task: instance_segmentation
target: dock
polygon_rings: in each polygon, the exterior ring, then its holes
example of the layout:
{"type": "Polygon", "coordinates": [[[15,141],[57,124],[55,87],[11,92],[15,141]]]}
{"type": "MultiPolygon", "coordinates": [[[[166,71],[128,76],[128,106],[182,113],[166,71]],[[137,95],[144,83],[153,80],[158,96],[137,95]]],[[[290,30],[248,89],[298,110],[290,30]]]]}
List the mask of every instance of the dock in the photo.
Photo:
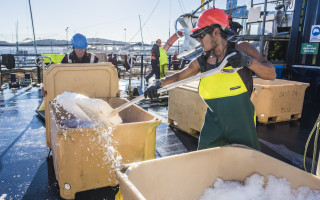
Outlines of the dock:
{"type": "MultiPolygon", "coordinates": [[[[0,195],[6,195],[6,199],[62,199],[59,194],[59,188],[55,177],[52,158],[49,153],[49,149],[46,145],[46,138],[44,121],[39,117],[35,111],[41,101],[41,90],[37,87],[30,86],[25,88],[11,89],[7,88],[0,91],[0,187],[0,195]]],[[[289,164],[299,168],[303,168],[303,154],[306,141],[320,111],[320,105],[315,102],[305,100],[301,119],[294,121],[285,122],[270,124],[257,124],[257,130],[261,146],[262,152],[289,164]]],[[[194,137],[170,126],[167,119],[168,113],[168,106],[161,104],[158,105],[155,103],[151,105],[140,103],[139,106],[151,113],[158,116],[163,122],[158,127],[156,133],[156,159],[163,157],[196,151],[198,140],[194,137]]],[[[106,187],[89,191],[81,192],[76,194],[76,199],[109,199],[117,188],[106,187]]],[[[307,156],[307,167],[310,171],[313,146],[313,141],[310,141],[309,150],[307,156]]],[[[120,84],[120,88],[126,85],[120,84]]]]}

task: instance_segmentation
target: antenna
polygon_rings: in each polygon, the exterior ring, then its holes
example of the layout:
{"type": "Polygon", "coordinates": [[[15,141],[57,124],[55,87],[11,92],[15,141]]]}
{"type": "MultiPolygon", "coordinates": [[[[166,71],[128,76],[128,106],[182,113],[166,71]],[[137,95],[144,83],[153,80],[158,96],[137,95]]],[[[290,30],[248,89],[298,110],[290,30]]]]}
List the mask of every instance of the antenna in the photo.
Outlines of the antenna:
{"type": "Polygon", "coordinates": [[[68,31],[69,27],[67,27],[66,30],[66,40],[67,42],[66,53],[68,53],[68,31]]]}

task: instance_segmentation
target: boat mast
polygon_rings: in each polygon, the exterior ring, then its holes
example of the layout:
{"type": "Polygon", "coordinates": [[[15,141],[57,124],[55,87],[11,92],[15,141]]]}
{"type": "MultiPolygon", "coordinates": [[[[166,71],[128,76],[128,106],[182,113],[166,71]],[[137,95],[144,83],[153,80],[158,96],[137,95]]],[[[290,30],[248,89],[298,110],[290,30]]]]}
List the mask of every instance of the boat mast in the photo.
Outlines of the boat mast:
{"type": "Polygon", "coordinates": [[[35,54],[37,54],[37,49],[35,37],[34,25],[33,20],[32,12],[30,0],[28,1],[29,3],[30,13],[32,25],[33,32],[33,36],[34,40],[33,41],[35,50],[35,54]]]}
{"type": "Polygon", "coordinates": [[[143,39],[142,29],[141,22],[141,18],[139,13],[139,18],[140,28],[141,38],[142,42],[142,46],[143,54],[145,51],[143,39]]]}
{"type": "Polygon", "coordinates": [[[16,54],[20,53],[19,52],[19,48],[18,39],[18,22],[17,20],[16,29],[16,54]]]}
{"type": "MultiPolygon", "coordinates": [[[[36,57],[37,55],[37,48],[35,36],[34,26],[32,12],[30,0],[28,0],[29,4],[30,12],[31,19],[33,32],[33,38],[34,38],[33,42],[35,50],[36,57]]],[[[38,65],[37,67],[38,83],[41,83],[40,71],[40,67],[38,65]]]]}

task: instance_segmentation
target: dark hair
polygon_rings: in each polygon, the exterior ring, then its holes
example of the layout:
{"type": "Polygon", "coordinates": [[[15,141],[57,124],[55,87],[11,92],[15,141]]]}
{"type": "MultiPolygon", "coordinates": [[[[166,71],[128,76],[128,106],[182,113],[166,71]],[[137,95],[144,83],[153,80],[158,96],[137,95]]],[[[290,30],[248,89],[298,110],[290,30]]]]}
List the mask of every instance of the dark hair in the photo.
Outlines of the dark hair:
{"type": "Polygon", "coordinates": [[[228,28],[225,29],[227,30],[222,30],[224,29],[220,28],[220,32],[221,36],[223,39],[227,39],[228,35],[229,34],[225,31],[228,31],[228,28]]]}
{"type": "Polygon", "coordinates": [[[224,39],[227,39],[228,35],[228,28],[226,27],[224,31],[221,26],[222,25],[217,24],[213,24],[211,25],[210,25],[208,29],[208,33],[212,33],[215,28],[219,28],[221,37],[224,39]]]}

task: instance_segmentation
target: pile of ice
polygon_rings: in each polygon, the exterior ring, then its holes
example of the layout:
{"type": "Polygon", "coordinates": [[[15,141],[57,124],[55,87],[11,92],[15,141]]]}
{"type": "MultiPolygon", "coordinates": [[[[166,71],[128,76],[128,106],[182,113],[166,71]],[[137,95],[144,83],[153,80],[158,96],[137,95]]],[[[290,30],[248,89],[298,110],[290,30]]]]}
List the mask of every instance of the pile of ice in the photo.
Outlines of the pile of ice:
{"type": "MultiPolygon", "coordinates": [[[[111,106],[105,101],[100,99],[90,98],[86,96],[80,94],[68,92],[64,92],[56,97],[56,102],[61,106],[68,112],[67,119],[62,120],[70,120],[72,115],[80,122],[90,122],[107,125],[108,127],[112,127],[121,124],[122,120],[118,114],[114,115],[115,116],[110,116],[110,114],[113,110],[111,106]]],[[[71,121],[67,121],[63,123],[67,123],[71,121]]]]}
{"type": "Polygon", "coordinates": [[[209,200],[213,199],[218,200],[320,200],[320,190],[312,190],[306,186],[301,186],[296,190],[291,188],[291,184],[284,178],[277,178],[271,175],[268,176],[268,182],[264,188],[264,177],[257,174],[253,174],[253,175],[247,178],[244,183],[236,181],[225,181],[219,178],[215,182],[212,187],[206,188],[203,194],[199,200],[209,200]]]}

